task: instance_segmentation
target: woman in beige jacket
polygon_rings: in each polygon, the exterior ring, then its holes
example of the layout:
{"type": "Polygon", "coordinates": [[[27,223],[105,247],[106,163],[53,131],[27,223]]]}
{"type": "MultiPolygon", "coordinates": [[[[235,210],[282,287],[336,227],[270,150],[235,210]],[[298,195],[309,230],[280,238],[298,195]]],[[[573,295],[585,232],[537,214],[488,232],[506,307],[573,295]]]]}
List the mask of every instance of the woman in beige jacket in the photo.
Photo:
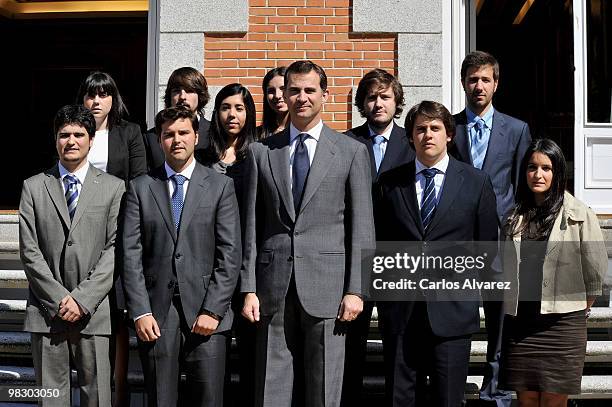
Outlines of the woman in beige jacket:
{"type": "Polygon", "coordinates": [[[568,394],[579,394],[587,340],[586,319],[596,296],[601,294],[603,277],[607,269],[607,254],[597,217],[587,206],[565,191],[567,172],[565,159],[559,146],[549,139],[539,139],[531,144],[523,161],[516,198],[517,202],[505,225],[506,240],[503,252],[504,269],[512,282],[513,289],[505,302],[506,317],[503,337],[500,388],[517,391],[520,406],[566,406],[568,394]]]}

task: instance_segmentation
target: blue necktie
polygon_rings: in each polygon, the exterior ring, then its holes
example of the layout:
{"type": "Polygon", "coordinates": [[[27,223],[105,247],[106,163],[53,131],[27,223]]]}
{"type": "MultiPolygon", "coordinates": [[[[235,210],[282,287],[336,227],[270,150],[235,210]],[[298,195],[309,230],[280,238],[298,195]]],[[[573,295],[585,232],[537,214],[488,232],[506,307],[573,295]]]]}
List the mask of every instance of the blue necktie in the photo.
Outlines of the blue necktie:
{"type": "Polygon", "coordinates": [[[421,173],[426,177],[426,181],[421,203],[421,217],[423,228],[427,229],[432,219],[435,212],[436,206],[435,185],[434,178],[438,171],[434,168],[429,168],[421,171],[421,173]]]}
{"type": "Polygon", "coordinates": [[[475,131],[472,137],[471,142],[471,146],[470,153],[472,158],[473,166],[476,168],[481,169],[485,158],[487,147],[487,140],[485,140],[485,124],[483,119],[478,117],[474,127],[475,131]]]}
{"type": "Polygon", "coordinates": [[[301,133],[298,137],[294,154],[292,170],[292,179],[293,183],[292,187],[292,191],[294,203],[294,207],[296,214],[297,214],[301,201],[310,166],[308,151],[304,141],[310,136],[306,133],[301,133]]]}
{"type": "Polygon", "coordinates": [[[183,184],[188,179],[184,176],[179,174],[175,174],[171,177],[175,184],[175,188],[171,200],[171,204],[175,227],[178,231],[184,202],[183,199],[184,194],[183,189],[183,184]]]}
{"type": "Polygon", "coordinates": [[[63,181],[65,185],[65,196],[68,210],[71,221],[74,216],[76,210],[78,199],[78,181],[77,177],[70,174],[64,175],[63,181]]]}
{"type": "Polygon", "coordinates": [[[373,137],[373,150],[377,173],[379,169],[383,158],[383,152],[381,144],[387,140],[381,135],[377,135],[373,137]]]}

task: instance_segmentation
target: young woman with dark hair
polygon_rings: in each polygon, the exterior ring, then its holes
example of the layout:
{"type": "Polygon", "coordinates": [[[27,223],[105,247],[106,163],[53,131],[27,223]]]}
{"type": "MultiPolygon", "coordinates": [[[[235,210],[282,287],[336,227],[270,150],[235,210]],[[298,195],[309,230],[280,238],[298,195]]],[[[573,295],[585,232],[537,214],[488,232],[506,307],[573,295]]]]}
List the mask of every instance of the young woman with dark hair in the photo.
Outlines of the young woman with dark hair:
{"type": "Polygon", "coordinates": [[[540,139],[532,142],[522,162],[515,207],[505,223],[504,234],[506,238],[503,253],[504,268],[514,288],[504,305],[506,314],[504,325],[499,388],[517,391],[520,406],[566,406],[568,394],[579,394],[587,340],[586,319],[596,296],[601,295],[603,277],[607,269],[607,254],[597,216],[585,205],[566,191],[567,167],[562,151],[556,143],[548,139],[540,139]]]}
{"type": "MultiPolygon", "coordinates": [[[[93,72],[81,83],[77,96],[77,103],[82,104],[92,112],[96,122],[96,129],[93,145],[88,156],[89,162],[97,168],[123,180],[127,183],[132,179],[145,173],[147,169],[145,150],[142,135],[138,125],[124,120],[128,112],[115,82],[111,76],[104,72],[93,72]]],[[[114,407],[129,406],[129,396],[127,384],[127,375],[129,344],[128,322],[122,284],[119,278],[120,270],[116,270],[115,274],[116,278],[114,288],[109,294],[111,305],[111,314],[113,330],[115,340],[111,342],[111,365],[114,369],[115,397],[113,403],[114,407]]]]}
{"type": "Polygon", "coordinates": [[[288,108],[283,96],[284,88],[284,78],[286,67],[282,66],[273,69],[267,72],[263,79],[262,88],[264,94],[263,107],[263,115],[262,124],[257,129],[258,139],[262,139],[279,132],[285,129],[288,119],[288,108]]]}
{"type": "MultiPolygon", "coordinates": [[[[254,101],[248,89],[239,83],[233,83],[222,88],[216,96],[210,130],[210,146],[205,150],[204,162],[220,173],[224,174],[233,179],[240,212],[243,220],[243,198],[246,185],[248,165],[246,161],[249,145],[254,142],[256,131],[256,113],[254,101]]],[[[228,392],[229,373],[226,378],[226,405],[249,405],[253,403],[254,391],[254,354],[255,328],[247,320],[240,316],[243,300],[238,287],[231,302],[235,312],[234,324],[234,331],[237,342],[240,361],[239,367],[240,383],[240,391],[236,394],[228,392]]]]}

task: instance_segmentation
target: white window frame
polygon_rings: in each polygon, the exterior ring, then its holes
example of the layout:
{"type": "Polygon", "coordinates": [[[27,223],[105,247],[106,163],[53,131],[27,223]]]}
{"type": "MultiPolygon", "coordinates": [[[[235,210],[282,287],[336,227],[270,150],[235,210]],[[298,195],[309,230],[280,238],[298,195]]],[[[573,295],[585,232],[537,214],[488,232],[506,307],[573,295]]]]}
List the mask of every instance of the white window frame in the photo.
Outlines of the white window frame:
{"type": "Polygon", "coordinates": [[[586,82],[587,64],[587,51],[586,2],[582,0],[573,0],[574,57],[575,65],[574,83],[575,103],[574,142],[574,170],[575,178],[574,190],[576,197],[583,201],[599,214],[612,214],[612,174],[607,177],[596,179],[593,174],[595,159],[594,155],[597,150],[597,146],[612,146],[612,123],[588,123],[587,118],[588,91],[586,82]]]}

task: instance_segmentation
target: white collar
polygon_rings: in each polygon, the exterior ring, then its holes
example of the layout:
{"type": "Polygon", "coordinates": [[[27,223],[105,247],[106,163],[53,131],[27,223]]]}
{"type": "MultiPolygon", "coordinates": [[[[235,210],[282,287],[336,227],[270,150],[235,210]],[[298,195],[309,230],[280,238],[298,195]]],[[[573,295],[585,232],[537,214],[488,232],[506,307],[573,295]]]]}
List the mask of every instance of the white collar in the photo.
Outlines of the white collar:
{"type": "Polygon", "coordinates": [[[431,167],[428,167],[421,163],[418,159],[419,158],[415,159],[416,170],[414,174],[418,174],[425,169],[430,168],[434,168],[436,169],[443,174],[446,174],[449,163],[449,158],[448,154],[445,154],[444,158],[439,161],[431,167]]]}
{"type": "Polygon", "coordinates": [[[304,132],[300,131],[291,123],[290,126],[290,144],[300,135],[298,134],[306,133],[312,138],[318,142],[323,128],[323,123],[321,119],[314,127],[309,130],[304,132]]]}
{"type": "Polygon", "coordinates": [[[81,185],[83,185],[90,165],[88,162],[79,169],[73,173],[69,172],[58,160],[58,166],[61,180],[62,178],[62,181],[64,177],[69,174],[77,177],[77,178],[81,185]]]}
{"type": "MultiPolygon", "coordinates": [[[[178,174],[182,175],[189,180],[192,178],[192,174],[195,168],[196,162],[195,158],[193,158],[191,163],[182,171],[178,174]]],[[[169,179],[174,175],[178,173],[172,169],[168,164],[166,161],[164,164],[166,172],[168,179],[169,179]]]]}

